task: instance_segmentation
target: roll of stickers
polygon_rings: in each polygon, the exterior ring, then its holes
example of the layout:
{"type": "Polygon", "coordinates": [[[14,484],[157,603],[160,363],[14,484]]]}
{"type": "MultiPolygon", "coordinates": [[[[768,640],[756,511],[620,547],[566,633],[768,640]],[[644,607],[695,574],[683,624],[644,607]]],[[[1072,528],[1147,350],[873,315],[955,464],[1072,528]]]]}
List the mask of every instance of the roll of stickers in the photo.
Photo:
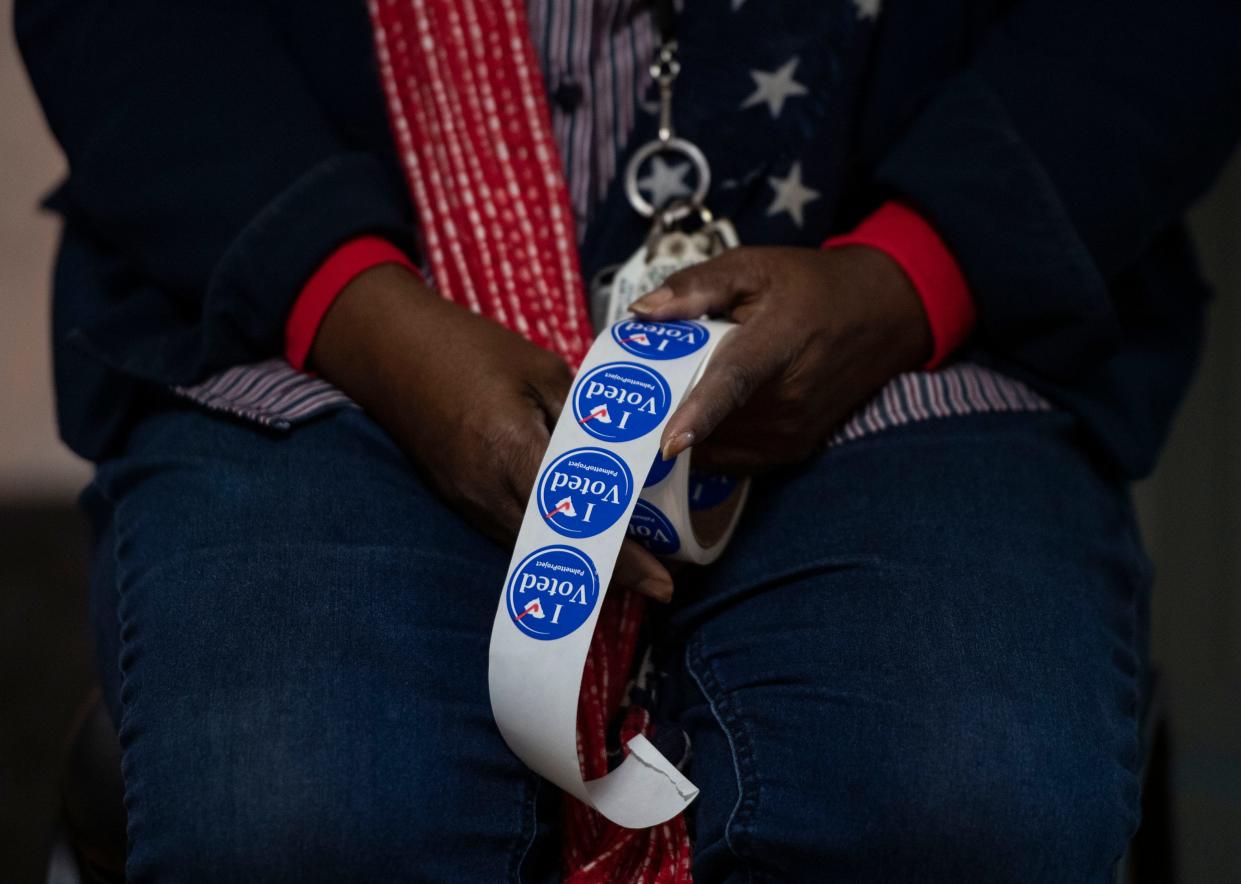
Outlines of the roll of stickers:
{"type": "Polygon", "coordinates": [[[658,456],[662,428],[734,325],[714,320],[651,322],[625,318],[600,334],[584,361],[551,438],[517,538],[490,638],[489,685],[493,714],[506,743],[529,767],[622,827],[643,828],[659,824],[680,813],[696,796],[699,790],[641,734],[629,741],[626,760],[604,777],[584,781],[577,751],[577,711],[583,669],[594,628],[621,544],[629,535],[660,556],[702,564],[715,560],[732,536],[748,490],[748,483],[692,474],[689,450],[667,463],[658,456]]]}

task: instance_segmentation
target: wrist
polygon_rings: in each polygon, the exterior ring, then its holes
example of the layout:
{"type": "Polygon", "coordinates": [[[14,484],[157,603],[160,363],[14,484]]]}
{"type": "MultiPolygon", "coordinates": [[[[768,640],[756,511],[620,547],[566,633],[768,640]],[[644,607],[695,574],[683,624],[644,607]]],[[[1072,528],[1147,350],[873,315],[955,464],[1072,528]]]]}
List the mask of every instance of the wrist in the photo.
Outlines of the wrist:
{"type": "Polygon", "coordinates": [[[323,316],[311,347],[307,365],[346,393],[366,409],[378,415],[385,411],[391,385],[396,380],[410,374],[409,363],[411,358],[425,352],[425,336],[434,323],[430,313],[444,302],[412,271],[398,264],[381,264],[363,271],[340,290],[323,316]]]}
{"type": "Polygon", "coordinates": [[[898,262],[882,248],[859,243],[830,250],[846,253],[855,266],[865,304],[864,314],[871,328],[881,330],[882,352],[892,375],[921,368],[932,358],[935,346],[933,331],[917,288],[898,262]]]}
{"type": "Polygon", "coordinates": [[[287,316],[285,326],[285,354],[287,361],[297,369],[306,370],[311,350],[324,316],[345,287],[359,275],[371,268],[386,264],[397,264],[416,272],[408,257],[389,241],[376,236],[362,235],[343,243],[320,265],[306,282],[287,316]]]}
{"type": "Polygon", "coordinates": [[[974,326],[976,313],[966,280],[953,254],[934,228],[914,210],[898,202],[887,202],[850,233],[827,240],[823,245],[826,250],[856,245],[883,252],[901,271],[913,287],[931,332],[932,348],[922,367],[934,368],[948,358],[968,337],[974,326]]]}

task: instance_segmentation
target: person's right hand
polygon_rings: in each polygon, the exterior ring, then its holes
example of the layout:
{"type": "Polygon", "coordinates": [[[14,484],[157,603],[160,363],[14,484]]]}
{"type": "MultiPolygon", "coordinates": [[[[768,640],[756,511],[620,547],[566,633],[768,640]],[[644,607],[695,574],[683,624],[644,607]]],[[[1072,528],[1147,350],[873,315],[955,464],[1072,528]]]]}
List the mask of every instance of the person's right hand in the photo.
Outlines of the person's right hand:
{"type": "MultiPolygon", "coordinates": [[[[423,471],[447,502],[484,533],[505,545],[514,542],[544,452],[572,382],[572,373],[562,359],[492,321],[442,299],[413,274],[398,265],[385,265],[363,272],[340,293],[322,321],[310,354],[313,369],[344,391],[380,423],[423,471]]],[[[612,583],[665,601],[671,597],[673,583],[665,567],[645,549],[627,538],[618,559],[612,583]]]]}

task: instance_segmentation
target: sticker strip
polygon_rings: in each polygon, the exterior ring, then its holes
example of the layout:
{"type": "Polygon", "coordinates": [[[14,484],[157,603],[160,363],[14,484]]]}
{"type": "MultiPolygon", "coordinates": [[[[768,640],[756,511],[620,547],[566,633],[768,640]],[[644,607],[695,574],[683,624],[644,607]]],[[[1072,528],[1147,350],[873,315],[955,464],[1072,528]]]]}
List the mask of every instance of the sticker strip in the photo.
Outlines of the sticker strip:
{"type": "Polygon", "coordinates": [[[584,781],[577,752],[577,708],[585,658],[621,543],[632,535],[658,554],[705,565],[720,554],[733,530],[748,486],[743,483],[725,532],[709,548],[699,545],[690,520],[688,451],[669,463],[657,462],[660,434],[669,416],[697,380],[713,351],[734,326],[711,320],[656,323],[629,319],[618,322],[597,337],[570,391],[569,404],[554,430],[517,538],[490,639],[489,684],[493,713],[506,743],[528,766],[622,827],[643,828],[659,824],[682,812],[699,790],[641,735],[628,742],[629,756],[605,777],[584,781]]]}

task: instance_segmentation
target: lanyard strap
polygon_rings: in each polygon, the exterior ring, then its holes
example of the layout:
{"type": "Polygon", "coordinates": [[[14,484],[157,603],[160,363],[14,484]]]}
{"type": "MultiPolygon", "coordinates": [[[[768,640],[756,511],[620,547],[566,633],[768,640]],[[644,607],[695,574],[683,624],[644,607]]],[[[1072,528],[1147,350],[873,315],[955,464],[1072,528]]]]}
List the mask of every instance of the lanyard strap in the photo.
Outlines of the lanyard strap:
{"type": "Polygon", "coordinates": [[[661,36],[661,44],[650,67],[650,74],[659,87],[659,122],[657,139],[642,145],[630,158],[625,175],[625,191],[631,205],[644,217],[659,216],[663,224],[669,225],[702,210],[710,182],[710,170],[705,156],[695,144],[676,135],[672,115],[672,96],[673,84],[681,69],[677,56],[678,46],[675,37],[676,14],[674,0],[654,0],[654,13],[661,36]],[[697,182],[691,198],[676,200],[672,205],[655,206],[642,195],[638,182],[639,169],[657,154],[680,154],[689,160],[697,172],[697,182]]]}
{"type": "Polygon", "coordinates": [[[676,13],[674,0],[655,0],[654,7],[654,16],[659,31],[662,44],[675,44],[676,38],[675,30],[676,20],[676,13]]]}

